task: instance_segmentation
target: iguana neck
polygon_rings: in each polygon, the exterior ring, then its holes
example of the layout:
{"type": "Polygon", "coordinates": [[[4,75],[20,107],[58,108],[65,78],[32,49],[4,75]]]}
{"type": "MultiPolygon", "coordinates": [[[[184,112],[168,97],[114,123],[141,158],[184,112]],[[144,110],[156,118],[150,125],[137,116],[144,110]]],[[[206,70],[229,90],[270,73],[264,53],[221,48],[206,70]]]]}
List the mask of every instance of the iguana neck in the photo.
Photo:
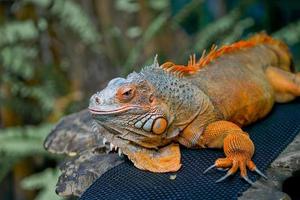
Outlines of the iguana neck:
{"type": "Polygon", "coordinates": [[[155,67],[151,66],[143,69],[141,73],[155,88],[155,95],[165,103],[169,109],[172,126],[179,128],[179,131],[181,131],[198,116],[200,112],[204,112],[211,104],[209,98],[195,85],[186,77],[180,78],[164,71],[159,67],[155,67]]]}

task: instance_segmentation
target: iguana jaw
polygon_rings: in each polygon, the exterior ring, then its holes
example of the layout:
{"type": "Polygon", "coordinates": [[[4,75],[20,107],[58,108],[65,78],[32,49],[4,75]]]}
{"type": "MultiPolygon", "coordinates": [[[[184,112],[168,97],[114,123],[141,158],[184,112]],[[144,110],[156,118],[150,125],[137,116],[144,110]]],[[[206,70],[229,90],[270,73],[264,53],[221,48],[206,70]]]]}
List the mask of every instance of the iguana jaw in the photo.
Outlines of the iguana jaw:
{"type": "Polygon", "coordinates": [[[122,153],[128,156],[128,157],[133,163],[136,167],[142,170],[146,170],[148,171],[161,173],[166,172],[174,172],[179,170],[181,166],[181,155],[179,145],[174,143],[170,142],[164,146],[159,147],[155,148],[148,148],[144,147],[125,139],[121,138],[118,136],[113,134],[103,126],[99,125],[98,128],[99,133],[105,138],[104,143],[108,144],[111,150],[117,150],[120,156],[121,152],[122,153]]]}
{"type": "Polygon", "coordinates": [[[129,110],[138,108],[143,109],[145,108],[137,105],[128,105],[130,106],[125,106],[114,109],[107,109],[107,110],[99,108],[100,107],[94,108],[96,107],[89,107],[89,111],[93,114],[98,115],[104,115],[113,114],[117,114],[128,111],[129,110]]]}

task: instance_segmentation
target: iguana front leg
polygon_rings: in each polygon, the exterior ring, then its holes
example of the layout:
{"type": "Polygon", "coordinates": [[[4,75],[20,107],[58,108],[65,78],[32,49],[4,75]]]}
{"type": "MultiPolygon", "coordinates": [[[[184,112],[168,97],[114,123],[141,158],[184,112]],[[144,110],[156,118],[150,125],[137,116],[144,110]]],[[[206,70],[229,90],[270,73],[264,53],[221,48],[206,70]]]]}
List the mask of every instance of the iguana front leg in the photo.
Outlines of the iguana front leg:
{"type": "Polygon", "coordinates": [[[251,171],[255,171],[261,175],[266,178],[266,176],[259,171],[254,163],[251,159],[254,153],[255,148],[253,143],[246,132],[243,131],[240,127],[233,123],[228,121],[217,121],[208,125],[205,130],[198,144],[203,147],[214,148],[221,148],[223,147],[226,157],[217,159],[214,164],[203,172],[205,173],[209,170],[215,167],[218,168],[230,168],[226,175],[216,181],[217,182],[223,181],[225,179],[236,172],[239,168],[240,170],[241,177],[249,183],[252,184],[254,183],[248,178],[247,173],[247,166],[251,171]]]}

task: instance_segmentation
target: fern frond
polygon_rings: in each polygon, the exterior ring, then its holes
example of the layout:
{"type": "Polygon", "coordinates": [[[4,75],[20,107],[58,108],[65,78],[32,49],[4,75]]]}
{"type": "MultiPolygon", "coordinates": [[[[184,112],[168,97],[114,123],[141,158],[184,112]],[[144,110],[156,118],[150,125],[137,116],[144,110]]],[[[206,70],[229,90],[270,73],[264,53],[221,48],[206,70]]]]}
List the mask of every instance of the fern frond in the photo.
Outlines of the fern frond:
{"type": "Polygon", "coordinates": [[[99,45],[100,39],[101,38],[99,33],[96,29],[87,15],[87,13],[83,11],[79,4],[73,1],[67,0],[22,0],[23,3],[31,3],[44,9],[48,9],[50,5],[49,11],[52,16],[59,18],[61,24],[64,26],[69,28],[80,37],[83,42],[88,45],[99,45]]]}
{"type": "Polygon", "coordinates": [[[13,167],[20,159],[19,157],[15,156],[7,156],[3,155],[1,156],[0,167],[0,182],[2,182],[2,181],[10,171],[13,167]]]}
{"type": "Polygon", "coordinates": [[[115,8],[120,11],[129,12],[127,13],[132,13],[136,12],[140,10],[140,6],[139,3],[131,0],[117,0],[115,4],[115,8]]]}
{"type": "Polygon", "coordinates": [[[205,49],[207,48],[218,39],[220,35],[222,35],[232,29],[232,28],[239,19],[241,15],[241,11],[239,9],[235,9],[230,12],[230,13],[214,22],[209,24],[202,30],[198,33],[195,40],[196,42],[193,48],[195,52],[200,52],[205,49]]]}
{"type": "Polygon", "coordinates": [[[41,190],[36,197],[35,200],[60,200],[64,199],[55,194],[56,183],[58,179],[59,175],[59,170],[57,169],[47,169],[43,171],[44,172],[34,174],[22,180],[21,185],[24,189],[30,190],[41,189],[41,190]]]}
{"type": "Polygon", "coordinates": [[[7,73],[12,73],[23,78],[28,80],[29,79],[33,77],[34,73],[34,66],[33,61],[37,54],[37,49],[33,47],[27,47],[23,45],[17,45],[15,46],[7,46],[1,49],[0,52],[0,59],[2,63],[3,67],[7,73]]]}
{"type": "Polygon", "coordinates": [[[220,43],[223,44],[230,44],[240,39],[242,35],[245,31],[247,29],[254,25],[255,23],[253,19],[249,17],[245,19],[239,20],[233,28],[231,33],[226,36],[226,37],[222,39],[220,43]]]}
{"type": "Polygon", "coordinates": [[[20,41],[26,41],[35,39],[39,36],[38,30],[35,26],[33,21],[29,20],[25,21],[12,21],[3,25],[0,29],[0,36],[1,34],[0,41],[0,46],[11,44],[15,44],[20,41]]]}
{"type": "Polygon", "coordinates": [[[280,39],[284,41],[289,45],[295,45],[295,44],[300,42],[300,20],[296,22],[290,24],[285,27],[284,27],[278,31],[272,34],[273,37],[280,39]]]}
{"type": "Polygon", "coordinates": [[[167,20],[169,17],[170,16],[166,13],[162,13],[153,20],[153,21],[145,31],[142,37],[137,44],[130,52],[128,58],[125,63],[125,67],[126,71],[130,71],[132,66],[137,60],[139,56],[142,49],[145,48],[146,44],[154,37],[167,21],[167,20]]]}
{"type": "Polygon", "coordinates": [[[31,155],[44,155],[48,156],[49,154],[44,149],[42,145],[44,140],[51,129],[54,125],[46,124],[42,124],[44,125],[35,126],[17,127],[7,128],[0,130],[0,153],[7,156],[13,156],[21,158],[31,155]]]}

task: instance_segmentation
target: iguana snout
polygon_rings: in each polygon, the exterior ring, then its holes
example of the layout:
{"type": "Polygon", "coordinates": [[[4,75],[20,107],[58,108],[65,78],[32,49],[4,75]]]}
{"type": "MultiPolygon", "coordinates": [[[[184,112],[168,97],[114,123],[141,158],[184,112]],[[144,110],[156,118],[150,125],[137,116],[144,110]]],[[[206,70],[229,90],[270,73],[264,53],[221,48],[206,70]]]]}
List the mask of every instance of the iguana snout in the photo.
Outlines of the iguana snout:
{"type": "Polygon", "coordinates": [[[102,115],[115,114],[120,113],[131,109],[134,108],[139,108],[143,110],[143,106],[139,104],[134,104],[133,99],[136,95],[136,84],[131,83],[126,81],[126,79],[122,78],[115,78],[109,82],[106,88],[99,92],[93,95],[90,99],[89,110],[90,108],[91,113],[96,114],[104,114],[102,115]]]}

